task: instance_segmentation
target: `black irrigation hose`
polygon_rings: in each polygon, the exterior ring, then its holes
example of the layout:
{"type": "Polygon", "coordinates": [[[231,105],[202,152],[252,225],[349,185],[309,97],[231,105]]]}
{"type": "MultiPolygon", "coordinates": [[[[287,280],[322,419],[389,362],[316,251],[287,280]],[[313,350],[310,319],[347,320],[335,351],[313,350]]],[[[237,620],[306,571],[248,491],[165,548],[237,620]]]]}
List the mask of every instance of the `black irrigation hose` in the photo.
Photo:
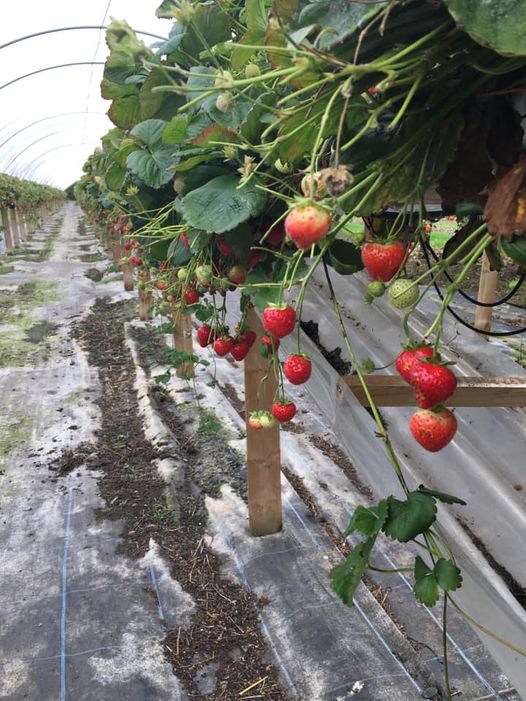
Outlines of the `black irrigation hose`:
{"type": "MultiPolygon", "coordinates": [[[[470,330],[483,335],[493,337],[506,337],[518,335],[526,332],[526,327],[509,331],[498,332],[494,331],[485,331],[477,328],[466,321],[452,309],[450,305],[447,305],[447,309],[452,316],[464,326],[470,330]]],[[[432,265],[427,248],[420,237],[424,254],[429,269],[431,269],[432,265]]],[[[444,297],[436,281],[433,280],[433,284],[440,299],[443,301],[444,297]]]]}
{"type": "MultiPolygon", "coordinates": [[[[513,297],[520,288],[526,278],[526,274],[522,274],[519,278],[517,282],[508,294],[504,297],[497,301],[488,303],[480,302],[465,292],[461,289],[457,290],[459,294],[471,303],[481,307],[496,307],[507,302],[513,297]]],[[[428,242],[424,241],[422,237],[420,237],[420,241],[423,248],[428,250],[432,255],[435,261],[439,262],[439,257],[428,242]]],[[[445,269],[443,272],[446,278],[453,284],[453,279],[445,269]]],[[[522,308],[520,305],[514,305],[522,308]]]]}

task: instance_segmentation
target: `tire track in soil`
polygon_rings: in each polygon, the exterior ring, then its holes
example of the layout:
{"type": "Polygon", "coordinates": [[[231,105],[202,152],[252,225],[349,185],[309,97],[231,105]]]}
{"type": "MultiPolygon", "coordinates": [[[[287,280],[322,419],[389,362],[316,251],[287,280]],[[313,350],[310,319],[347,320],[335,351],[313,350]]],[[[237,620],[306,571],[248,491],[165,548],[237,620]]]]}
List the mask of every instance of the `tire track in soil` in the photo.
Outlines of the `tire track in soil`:
{"type": "MultiPolygon", "coordinates": [[[[171,566],[172,576],[194,600],[196,606],[188,627],[169,630],[163,643],[165,653],[189,699],[232,700],[256,681],[264,680],[250,691],[248,698],[258,698],[270,701],[286,701],[290,698],[273,663],[260,625],[258,609],[266,603],[221,575],[222,562],[207,546],[205,540],[207,520],[205,495],[217,496],[219,486],[228,480],[239,492],[244,490],[239,478],[243,467],[235,453],[219,436],[200,436],[198,432],[190,433],[188,426],[200,417],[195,407],[175,407],[162,391],[152,393],[152,399],[177,439],[177,457],[185,463],[184,475],[177,488],[170,490],[170,499],[176,508],[168,508],[166,497],[169,489],[157,472],[155,460],[171,455],[159,451],[146,439],[139,414],[132,357],[125,343],[124,323],[133,317],[132,304],[120,302],[114,304],[98,300],[87,317],[78,323],[74,335],[88,354],[90,365],[98,369],[103,392],[97,401],[102,421],[87,465],[103,473],[97,484],[107,506],[100,511],[100,518],[124,520],[123,539],[119,551],[133,558],[141,558],[148,550],[151,537],[158,545],[162,556],[171,566]]],[[[66,452],[54,468],[58,474],[65,474],[78,466],[78,456],[66,452]]]]}

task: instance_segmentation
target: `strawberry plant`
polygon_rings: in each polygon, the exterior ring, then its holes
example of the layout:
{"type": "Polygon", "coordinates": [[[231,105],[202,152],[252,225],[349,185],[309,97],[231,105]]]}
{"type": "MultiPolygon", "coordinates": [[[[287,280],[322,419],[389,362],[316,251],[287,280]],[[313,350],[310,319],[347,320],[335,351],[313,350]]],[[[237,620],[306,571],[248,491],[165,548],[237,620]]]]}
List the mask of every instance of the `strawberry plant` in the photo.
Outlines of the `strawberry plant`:
{"type": "Polygon", "coordinates": [[[317,269],[322,270],[346,350],[370,404],[377,431],[405,497],[388,496],[373,507],[357,507],[345,535],[356,533],[364,538],[332,575],[334,589],[350,605],[380,533],[401,543],[417,539],[428,560],[417,557],[412,567],[416,599],[432,607],[441,593],[445,612],[462,580],[451,550],[435,532],[437,502],[464,504],[461,499],[424,488],[411,491],[346,329],[342,310],[332,283],[332,274],[360,275],[368,286],[367,301],[402,309],[407,344],[395,361],[396,370],[414,388],[419,407],[409,423],[415,441],[429,453],[442,449],[454,438],[458,419],[444,406],[456,388],[455,374],[440,356],[443,321],[450,303],[483,253],[508,257],[524,269],[526,158],[523,154],[521,117],[512,98],[525,82],[526,56],[516,28],[525,24],[522,8],[515,13],[499,12],[497,2],[487,2],[476,12],[462,0],[348,3],[301,0],[275,0],[270,13],[264,0],[231,3],[163,1],[158,16],[177,18],[168,40],[148,49],[125,22],[113,22],[106,35],[110,52],[104,72],[102,95],[112,101],[109,114],[115,126],[102,140],[101,148],[89,157],[76,190],[77,198],[103,237],[116,235],[127,243],[133,263],[146,274],[157,314],[194,314],[199,323],[198,345],[243,362],[256,338],[246,326],[247,309],[253,304],[261,310],[265,332],[259,348],[277,379],[278,391],[271,412],[256,412],[249,418],[249,429],[259,430],[293,418],[297,407],[285,398],[285,380],[297,385],[309,381],[313,365],[302,351],[299,323],[306,291],[317,269]],[[415,277],[408,273],[406,262],[422,244],[426,256],[434,216],[425,205],[435,198],[458,226],[439,257],[415,277]],[[437,281],[445,282],[439,311],[418,339],[411,328],[412,315],[437,281]],[[297,333],[298,348],[281,363],[278,339],[297,333]],[[239,304],[239,327],[228,328],[227,309],[239,304]]]}

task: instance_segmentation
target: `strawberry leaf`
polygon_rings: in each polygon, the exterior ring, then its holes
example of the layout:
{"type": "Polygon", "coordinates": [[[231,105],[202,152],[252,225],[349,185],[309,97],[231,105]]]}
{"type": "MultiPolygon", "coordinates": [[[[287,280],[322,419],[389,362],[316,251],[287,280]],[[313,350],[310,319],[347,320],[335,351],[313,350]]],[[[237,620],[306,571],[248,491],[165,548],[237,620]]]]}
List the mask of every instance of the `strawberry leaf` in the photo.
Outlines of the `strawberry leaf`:
{"type": "Polygon", "coordinates": [[[419,556],[416,556],[414,571],[415,581],[413,588],[415,596],[420,602],[428,606],[434,606],[438,599],[439,593],[437,580],[434,573],[419,556]]]}
{"type": "Polygon", "coordinates": [[[427,494],[444,503],[453,504],[466,505],[466,502],[456,496],[426,488],[423,484],[418,487],[418,492],[422,493],[427,494]]]}
{"type": "Polygon", "coordinates": [[[401,542],[407,542],[413,539],[418,535],[428,530],[436,518],[436,505],[435,500],[431,495],[416,491],[408,493],[406,501],[401,501],[391,496],[387,499],[389,510],[389,515],[382,529],[386,535],[401,542]]]}
{"type": "Polygon", "coordinates": [[[375,536],[383,527],[388,514],[388,502],[382,499],[377,506],[367,508],[361,505],[357,506],[355,510],[348,526],[343,534],[344,538],[356,531],[368,537],[375,536]]]}
{"type": "Polygon", "coordinates": [[[462,583],[462,576],[459,568],[450,560],[441,558],[436,562],[434,569],[434,573],[439,586],[446,591],[453,591],[459,588],[462,583]]]}
{"type": "Polygon", "coordinates": [[[342,564],[338,565],[331,570],[330,575],[332,588],[341,599],[349,606],[353,606],[353,596],[368,565],[368,560],[376,539],[376,535],[361,543],[354,548],[352,552],[342,564]]]}

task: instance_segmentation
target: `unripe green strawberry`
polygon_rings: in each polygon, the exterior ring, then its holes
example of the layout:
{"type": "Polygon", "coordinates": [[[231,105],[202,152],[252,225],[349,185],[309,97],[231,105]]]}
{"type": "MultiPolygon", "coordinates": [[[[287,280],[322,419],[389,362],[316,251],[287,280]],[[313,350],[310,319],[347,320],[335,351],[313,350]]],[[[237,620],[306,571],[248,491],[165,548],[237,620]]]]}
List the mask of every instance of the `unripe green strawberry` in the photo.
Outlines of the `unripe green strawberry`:
{"type": "Polygon", "coordinates": [[[188,269],[186,268],[180,268],[178,271],[177,275],[178,279],[182,282],[186,282],[188,275],[188,269]]]}
{"type": "Polygon", "coordinates": [[[397,279],[389,288],[389,297],[391,302],[395,308],[400,309],[406,308],[411,306],[418,300],[419,294],[418,285],[413,284],[413,281],[406,279],[397,279]]]}
{"type": "Polygon", "coordinates": [[[209,283],[212,278],[213,274],[212,267],[209,265],[201,265],[196,268],[195,274],[198,281],[203,284],[209,283]]]}
{"type": "Polygon", "coordinates": [[[256,64],[250,63],[246,65],[245,70],[245,77],[248,78],[253,78],[257,77],[261,75],[261,70],[256,64]]]}
{"type": "Polygon", "coordinates": [[[264,429],[272,428],[276,423],[274,416],[268,411],[262,411],[259,416],[260,425],[264,429]]]}
{"type": "Polygon", "coordinates": [[[380,280],[375,280],[368,284],[368,292],[374,297],[381,297],[385,292],[385,283],[380,280]]]}

